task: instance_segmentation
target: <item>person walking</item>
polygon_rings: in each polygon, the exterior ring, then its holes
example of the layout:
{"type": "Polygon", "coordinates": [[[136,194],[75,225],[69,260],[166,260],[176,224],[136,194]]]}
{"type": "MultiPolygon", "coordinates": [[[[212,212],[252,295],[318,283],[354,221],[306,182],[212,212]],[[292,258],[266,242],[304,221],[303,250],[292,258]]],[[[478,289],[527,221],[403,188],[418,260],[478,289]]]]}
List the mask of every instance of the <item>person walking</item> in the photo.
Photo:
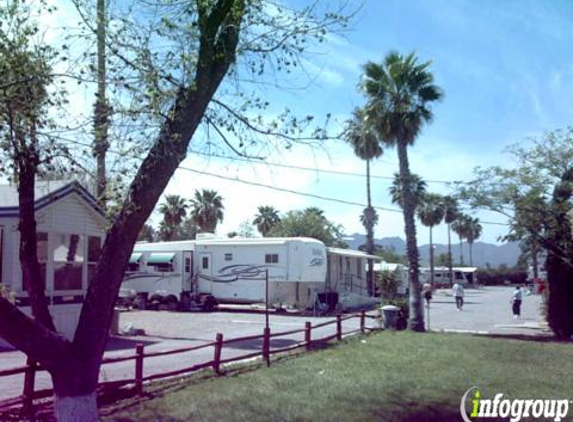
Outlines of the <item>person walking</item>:
{"type": "Polygon", "coordinates": [[[521,311],[521,307],[523,296],[522,289],[518,286],[516,286],[516,288],[513,293],[511,302],[512,304],[513,317],[516,319],[520,317],[521,311]]]}
{"type": "Polygon", "coordinates": [[[424,298],[426,302],[426,307],[429,308],[430,302],[432,298],[432,287],[430,283],[424,283],[422,287],[422,293],[424,298]]]}
{"type": "Polygon", "coordinates": [[[460,311],[463,309],[464,301],[464,290],[461,284],[457,283],[455,283],[452,288],[452,293],[455,298],[456,304],[458,311],[460,311]]]}

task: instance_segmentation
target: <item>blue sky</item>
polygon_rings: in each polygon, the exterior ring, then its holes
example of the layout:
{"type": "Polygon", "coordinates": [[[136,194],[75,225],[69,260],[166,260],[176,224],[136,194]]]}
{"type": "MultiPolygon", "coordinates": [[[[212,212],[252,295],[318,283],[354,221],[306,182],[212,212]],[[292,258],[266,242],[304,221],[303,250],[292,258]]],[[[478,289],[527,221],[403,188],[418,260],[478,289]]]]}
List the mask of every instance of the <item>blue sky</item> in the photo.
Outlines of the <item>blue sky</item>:
{"type": "MultiPolygon", "coordinates": [[[[407,54],[414,50],[422,61],[431,60],[436,82],[445,92],[444,100],[433,108],[435,118],[432,124],[426,127],[409,152],[411,169],[427,180],[470,180],[475,166],[512,165],[502,151],[508,145],[570,124],[573,116],[573,62],[571,54],[573,43],[573,1],[486,0],[366,0],[362,2],[350,0],[350,7],[362,5],[346,33],[329,36],[328,42],[313,47],[313,53],[303,68],[315,82],[304,89],[264,91],[277,110],[287,106],[303,115],[310,114],[323,118],[328,112],[333,114],[332,130],[336,132],[355,107],[363,104],[363,99],[356,88],[361,76],[361,66],[368,60],[378,62],[392,49],[407,54]]],[[[243,221],[252,221],[258,205],[273,205],[282,212],[312,206],[323,208],[330,219],[343,225],[348,234],[364,231],[358,219],[363,207],[330,202],[178,170],[165,193],[192,197],[194,189],[206,188],[219,190],[226,206],[225,220],[217,232],[224,234],[237,229],[243,221]]],[[[216,158],[208,158],[190,154],[183,166],[209,173],[364,204],[366,200],[364,178],[287,169],[216,158]]],[[[268,162],[359,173],[364,173],[365,166],[342,141],[328,141],[321,150],[301,146],[269,154],[268,162]]],[[[375,231],[375,237],[404,236],[401,213],[380,211],[380,222],[375,231]]],[[[373,166],[372,174],[390,177],[398,170],[396,152],[389,149],[373,166]]],[[[375,179],[373,183],[373,204],[380,207],[397,209],[388,199],[389,180],[375,179]]],[[[502,226],[484,224],[483,240],[493,242],[507,230],[502,226]]],[[[449,188],[442,183],[429,183],[429,190],[448,194],[449,188]]],[[[503,221],[497,216],[477,211],[476,216],[485,221],[503,221]]],[[[438,242],[445,242],[446,230],[441,226],[434,234],[438,242]]],[[[419,228],[419,244],[426,243],[427,229],[419,228]]],[[[295,84],[306,86],[308,80],[299,75],[295,84]]],[[[292,4],[308,4],[302,0],[283,0],[292,4]]],[[[232,155],[231,151],[220,150],[223,154],[232,155]]],[[[337,0],[328,3],[336,6],[337,0]]]]}
{"type": "MultiPolygon", "coordinates": [[[[511,165],[503,151],[506,146],[570,124],[573,116],[573,62],[570,53],[573,42],[573,3],[566,1],[510,1],[444,0],[422,1],[408,0],[376,1],[365,1],[347,33],[330,37],[330,41],[318,50],[307,67],[309,73],[317,75],[316,83],[304,91],[271,92],[269,97],[279,105],[286,104],[303,113],[322,115],[332,112],[335,122],[343,122],[354,107],[363,105],[363,98],[356,88],[361,74],[361,65],[367,61],[380,61],[388,51],[416,52],[422,61],[431,60],[436,82],[445,92],[444,100],[433,108],[435,119],[423,132],[410,151],[411,169],[427,180],[470,180],[475,166],[511,165]]],[[[349,234],[363,231],[357,217],[361,207],[349,206],[220,181],[204,176],[192,181],[193,185],[209,185],[218,189],[229,205],[221,233],[236,229],[240,222],[253,217],[257,205],[269,203],[283,211],[313,205],[324,209],[328,217],[343,225],[349,234]]],[[[335,198],[365,203],[364,181],[359,178],[286,170],[213,159],[209,164],[191,157],[187,164],[207,166],[208,171],[335,198]]],[[[330,141],[326,145],[326,152],[297,148],[268,157],[270,162],[280,162],[319,168],[363,172],[364,165],[343,142],[330,141]]],[[[398,213],[380,212],[380,223],[376,229],[376,237],[403,236],[403,219],[398,213]]],[[[397,171],[396,151],[389,149],[373,167],[372,174],[390,176],[397,171]]],[[[375,179],[373,183],[373,205],[392,208],[387,191],[389,181],[375,179]]],[[[507,230],[502,226],[484,224],[483,241],[494,242],[507,230]]],[[[429,182],[429,190],[448,194],[447,185],[429,182]]],[[[504,221],[491,213],[476,212],[483,221],[504,221]]],[[[446,230],[442,227],[435,231],[436,241],[445,242],[446,230]]],[[[180,186],[189,177],[178,173],[172,186],[180,186]]],[[[419,228],[419,243],[426,243],[427,229],[419,228]]]]}

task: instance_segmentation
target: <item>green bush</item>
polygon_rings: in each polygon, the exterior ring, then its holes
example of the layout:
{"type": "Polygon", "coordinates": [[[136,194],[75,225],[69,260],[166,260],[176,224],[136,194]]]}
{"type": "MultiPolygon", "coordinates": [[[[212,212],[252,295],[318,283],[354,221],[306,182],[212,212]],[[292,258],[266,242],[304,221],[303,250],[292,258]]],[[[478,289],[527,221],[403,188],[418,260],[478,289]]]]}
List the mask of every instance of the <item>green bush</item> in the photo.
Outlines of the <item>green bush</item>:
{"type": "Polygon", "coordinates": [[[383,270],[376,274],[376,281],[377,289],[380,295],[384,299],[388,300],[392,300],[396,299],[399,282],[399,275],[397,271],[383,270]]]}

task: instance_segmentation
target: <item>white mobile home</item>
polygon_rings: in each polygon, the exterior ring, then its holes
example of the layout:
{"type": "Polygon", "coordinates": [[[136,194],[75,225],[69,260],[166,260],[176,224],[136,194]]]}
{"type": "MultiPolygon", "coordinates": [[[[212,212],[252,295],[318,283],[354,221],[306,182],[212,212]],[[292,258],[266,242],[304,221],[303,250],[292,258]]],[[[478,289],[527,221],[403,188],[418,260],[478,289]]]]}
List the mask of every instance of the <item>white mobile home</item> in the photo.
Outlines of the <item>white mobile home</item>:
{"type": "MultiPolygon", "coordinates": [[[[92,195],[78,183],[72,182],[52,181],[54,182],[36,182],[35,203],[37,230],[37,248],[41,271],[44,279],[51,312],[57,329],[67,337],[73,338],[87,286],[98,258],[104,235],[105,220],[103,212],[92,195]]],[[[0,186],[0,282],[14,297],[18,306],[26,313],[31,314],[29,298],[22,280],[19,258],[18,205],[18,193],[13,185],[0,186]]]]}
{"type": "Polygon", "coordinates": [[[250,238],[246,239],[207,239],[203,240],[136,244],[122,286],[122,291],[131,290],[137,295],[140,304],[155,302],[172,309],[176,307],[187,309],[191,301],[199,299],[209,307],[214,302],[253,303],[265,301],[265,280],[268,272],[269,302],[276,305],[288,305],[306,307],[313,298],[313,292],[324,290],[326,277],[326,249],[322,242],[308,238],[250,238]]]}

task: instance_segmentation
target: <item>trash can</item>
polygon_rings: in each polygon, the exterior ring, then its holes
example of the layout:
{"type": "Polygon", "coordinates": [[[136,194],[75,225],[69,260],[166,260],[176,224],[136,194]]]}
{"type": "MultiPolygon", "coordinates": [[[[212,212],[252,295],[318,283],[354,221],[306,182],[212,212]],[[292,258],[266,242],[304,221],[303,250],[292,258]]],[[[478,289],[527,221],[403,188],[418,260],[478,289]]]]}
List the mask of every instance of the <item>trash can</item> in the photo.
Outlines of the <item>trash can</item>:
{"type": "Polygon", "coordinates": [[[386,305],[381,308],[383,316],[384,326],[385,329],[396,329],[398,313],[400,309],[399,307],[392,305],[386,305]]]}

